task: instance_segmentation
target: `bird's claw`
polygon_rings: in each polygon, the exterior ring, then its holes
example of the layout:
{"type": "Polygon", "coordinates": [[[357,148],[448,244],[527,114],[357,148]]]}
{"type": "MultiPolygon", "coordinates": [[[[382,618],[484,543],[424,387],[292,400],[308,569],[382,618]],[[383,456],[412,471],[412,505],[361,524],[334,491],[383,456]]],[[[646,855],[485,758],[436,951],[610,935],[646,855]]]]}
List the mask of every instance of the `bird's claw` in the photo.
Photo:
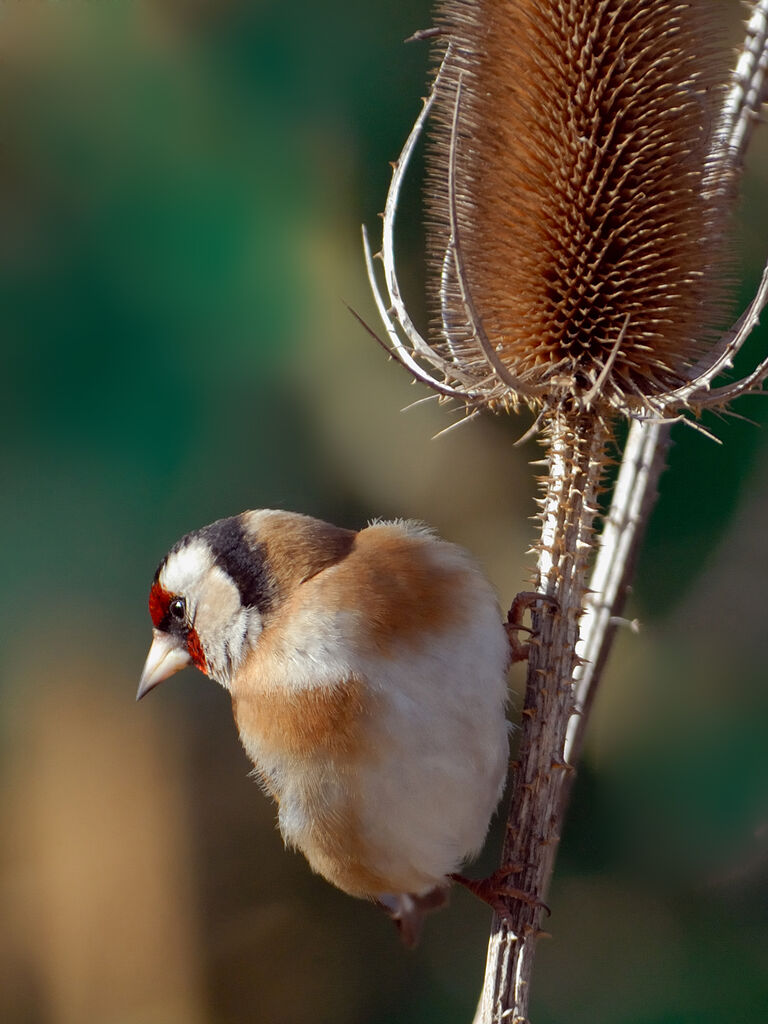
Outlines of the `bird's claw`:
{"type": "Polygon", "coordinates": [[[471,879],[459,874],[450,874],[450,878],[464,887],[490,906],[497,915],[508,924],[512,923],[509,902],[515,900],[522,902],[536,909],[543,909],[549,917],[551,913],[550,908],[533,894],[508,884],[507,880],[512,875],[518,874],[522,869],[520,865],[511,865],[498,869],[486,878],[478,880],[471,879]]]}
{"type": "Polygon", "coordinates": [[[519,593],[514,599],[507,615],[507,620],[505,624],[510,646],[512,663],[528,659],[530,645],[521,643],[517,633],[522,630],[532,634],[533,630],[523,625],[522,620],[525,611],[533,609],[539,601],[550,604],[556,611],[559,607],[559,602],[553,596],[531,591],[525,591],[519,593]]]}

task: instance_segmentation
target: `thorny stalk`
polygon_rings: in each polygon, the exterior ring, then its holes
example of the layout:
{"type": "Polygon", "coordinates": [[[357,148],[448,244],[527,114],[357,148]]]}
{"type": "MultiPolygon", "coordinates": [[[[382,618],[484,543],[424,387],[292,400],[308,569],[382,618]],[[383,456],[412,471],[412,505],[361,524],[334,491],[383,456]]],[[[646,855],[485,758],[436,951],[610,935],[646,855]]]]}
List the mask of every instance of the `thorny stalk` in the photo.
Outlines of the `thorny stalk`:
{"type": "Polygon", "coordinates": [[[562,795],[570,770],[563,754],[564,741],[573,706],[571,681],[578,661],[576,651],[600,483],[609,436],[607,428],[594,416],[558,415],[549,429],[547,475],[542,481],[545,491],[540,515],[542,523],[536,590],[557,600],[557,611],[541,610],[533,615],[534,638],[529,655],[528,683],[523,711],[523,724],[501,867],[515,869],[514,886],[535,897],[538,903],[514,902],[507,921],[494,919],[479,1020],[502,1020],[507,1009],[515,1010],[510,1020],[523,1019],[527,1011],[529,986],[542,912],[560,835],[562,795]]]}

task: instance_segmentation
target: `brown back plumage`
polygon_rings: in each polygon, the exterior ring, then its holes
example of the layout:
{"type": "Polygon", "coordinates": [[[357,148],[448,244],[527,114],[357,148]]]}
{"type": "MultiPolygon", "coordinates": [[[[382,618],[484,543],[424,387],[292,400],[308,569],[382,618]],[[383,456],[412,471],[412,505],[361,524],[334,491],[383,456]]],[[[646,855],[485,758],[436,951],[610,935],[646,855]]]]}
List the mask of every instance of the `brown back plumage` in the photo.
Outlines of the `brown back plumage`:
{"type": "Polygon", "coordinates": [[[457,84],[461,77],[455,184],[460,252],[476,310],[495,349],[512,374],[554,398],[591,390],[608,362],[610,370],[600,382],[600,402],[637,409],[648,398],[680,385],[705,350],[722,307],[723,233],[732,190],[717,174],[710,153],[728,54],[716,48],[711,2],[697,0],[439,0],[438,13],[451,47],[446,79],[435,104],[429,178],[430,256],[448,326],[436,347],[479,371],[485,364],[468,327],[455,272],[444,257],[449,237],[448,169],[457,84]]]}

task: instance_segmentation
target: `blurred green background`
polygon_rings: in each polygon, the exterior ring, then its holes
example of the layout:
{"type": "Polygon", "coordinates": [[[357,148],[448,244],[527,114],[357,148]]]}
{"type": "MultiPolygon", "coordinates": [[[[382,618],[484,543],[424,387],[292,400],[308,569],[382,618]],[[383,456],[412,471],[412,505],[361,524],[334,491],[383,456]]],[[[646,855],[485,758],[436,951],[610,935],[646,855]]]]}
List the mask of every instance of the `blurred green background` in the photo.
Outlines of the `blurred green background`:
{"type": "MultiPolygon", "coordinates": [[[[346,301],[375,323],[360,252],[359,223],[376,228],[393,160],[418,109],[429,65],[426,47],[401,40],[431,23],[427,0],[358,4],[349,0],[30,3],[0,5],[0,297],[3,479],[0,626],[4,651],[0,706],[0,1019],[15,1024],[401,1024],[469,1022],[481,981],[489,913],[462,892],[429,922],[419,950],[404,952],[384,915],[331,889],[280,844],[271,807],[250,778],[223,690],[189,670],[136,707],[133,696],[150,635],[146,593],[157,562],[182,532],[249,507],[286,507],[355,527],[376,516],[418,516],[478,554],[507,604],[530,577],[535,445],[513,449],[525,422],[487,419],[432,441],[456,416],[433,403],[399,411],[422,394],[381,353],[345,309],[346,301]]],[[[679,426],[629,611],[644,627],[620,637],[605,680],[551,892],[550,939],[541,944],[532,1016],[537,1023],[673,1024],[768,1020],[768,729],[766,592],[768,571],[768,410],[753,398],[737,408],[752,420],[710,419],[723,447],[679,426]]],[[[742,305],[756,283],[766,250],[767,131],[753,147],[737,231],[742,305]]],[[[401,213],[402,274],[417,312],[422,296],[418,186],[412,186],[401,213]]],[[[729,18],[727,49],[739,39],[737,0],[712,0],[729,18]]],[[[478,872],[493,865],[500,844],[496,828],[478,872]]],[[[745,363],[768,344],[762,332],[745,363]]]]}

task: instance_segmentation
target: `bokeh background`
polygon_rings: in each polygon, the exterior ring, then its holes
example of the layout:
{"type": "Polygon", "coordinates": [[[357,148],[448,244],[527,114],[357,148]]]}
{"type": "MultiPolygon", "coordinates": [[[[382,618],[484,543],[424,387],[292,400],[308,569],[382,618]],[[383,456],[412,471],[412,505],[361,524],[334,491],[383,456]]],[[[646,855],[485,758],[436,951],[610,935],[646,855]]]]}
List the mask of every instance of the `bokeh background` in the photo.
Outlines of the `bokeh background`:
{"type": "MultiPolygon", "coordinates": [[[[2,465],[0,608],[0,1019],[11,1024],[419,1024],[469,1021],[482,977],[489,913],[461,891],[431,920],[417,952],[403,951],[384,915],[331,889],[280,843],[273,810],[249,776],[224,692],[190,669],[135,706],[135,687],[151,633],[145,598],[156,563],[175,539],[191,528],[250,507],[285,507],[355,527],[376,516],[420,517],[478,554],[506,604],[529,580],[536,444],[515,450],[524,420],[484,420],[432,441],[457,415],[431,402],[400,412],[422,394],[385,358],[345,309],[348,302],[374,323],[359,245],[359,223],[376,226],[394,157],[417,111],[429,64],[426,47],[401,40],[431,22],[426,0],[358,4],[349,0],[20,3],[0,6],[0,285],[2,465]]],[[[768,408],[753,398],[737,410],[748,418],[709,419],[723,446],[679,426],[629,608],[643,630],[620,635],[597,708],[552,891],[551,939],[541,944],[533,1010],[536,1023],[672,1024],[768,1019],[768,601],[768,408]]],[[[753,150],[735,237],[742,305],[755,285],[766,250],[768,131],[753,150]]],[[[419,188],[404,198],[399,241],[408,296],[418,312],[423,291],[419,188]]],[[[738,40],[741,6],[734,0],[711,0],[725,14],[724,48],[738,40]]],[[[500,842],[496,828],[478,872],[493,866],[500,842]]],[[[756,334],[747,363],[768,345],[764,332],[756,334]]],[[[513,674],[513,709],[519,707],[522,673],[513,674]]]]}

